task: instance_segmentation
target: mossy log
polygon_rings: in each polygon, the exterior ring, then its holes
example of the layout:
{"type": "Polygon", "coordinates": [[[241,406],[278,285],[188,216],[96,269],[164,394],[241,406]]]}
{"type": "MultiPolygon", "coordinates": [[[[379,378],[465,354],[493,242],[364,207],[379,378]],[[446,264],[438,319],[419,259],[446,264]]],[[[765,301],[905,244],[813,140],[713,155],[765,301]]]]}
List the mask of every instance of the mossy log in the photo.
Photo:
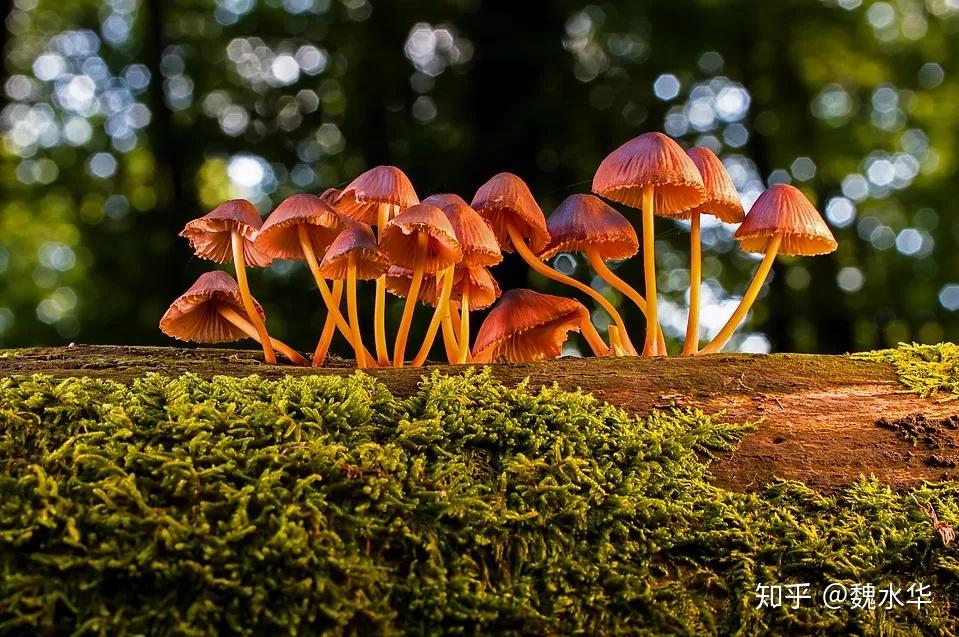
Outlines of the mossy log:
{"type": "MultiPolygon", "coordinates": [[[[959,479],[959,429],[937,426],[934,437],[928,435],[929,423],[955,423],[949,418],[959,413],[957,404],[922,398],[904,392],[891,365],[839,356],[786,354],[766,355],[727,354],[692,358],[651,359],[645,358],[565,359],[522,365],[507,364],[491,366],[494,377],[506,383],[517,383],[528,377],[534,386],[555,382],[565,389],[581,388],[608,402],[639,414],[673,406],[697,407],[708,412],[725,411],[729,420],[762,422],[757,430],[747,435],[735,451],[719,457],[711,469],[720,485],[742,490],[759,487],[775,476],[799,480],[819,489],[834,490],[870,473],[885,483],[901,488],[927,481],[959,479]],[[919,416],[920,427],[903,430],[890,423],[919,416]]],[[[328,367],[317,369],[264,365],[260,354],[254,350],[105,346],[71,346],[0,351],[0,377],[39,373],[60,377],[89,376],[126,382],[152,371],[175,375],[191,372],[207,379],[215,375],[278,377],[287,374],[353,374],[353,361],[331,359],[328,367]]],[[[401,397],[412,394],[424,373],[437,369],[454,373],[459,367],[432,365],[422,369],[384,369],[368,371],[401,397]]]]}

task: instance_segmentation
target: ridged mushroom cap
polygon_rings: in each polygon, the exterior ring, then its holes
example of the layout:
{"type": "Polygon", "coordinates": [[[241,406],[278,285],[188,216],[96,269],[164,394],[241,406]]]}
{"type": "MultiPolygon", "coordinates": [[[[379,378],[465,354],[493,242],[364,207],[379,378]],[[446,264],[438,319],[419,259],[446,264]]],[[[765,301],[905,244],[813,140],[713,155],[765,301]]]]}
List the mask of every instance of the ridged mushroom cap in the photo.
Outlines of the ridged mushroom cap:
{"type": "Polygon", "coordinates": [[[269,266],[273,258],[257,250],[253,244],[262,225],[262,221],[256,208],[249,201],[237,199],[225,201],[207,214],[186,224],[180,235],[187,238],[196,255],[220,263],[227,263],[233,261],[232,248],[232,233],[234,229],[242,237],[244,259],[248,265],[259,267],[269,266]]]}
{"type": "Polygon", "coordinates": [[[456,194],[452,193],[437,193],[429,196],[421,201],[421,203],[431,205],[445,211],[445,208],[450,205],[469,205],[463,198],[456,194]]]}
{"type": "Polygon", "coordinates": [[[680,145],[663,133],[646,133],[628,141],[612,152],[602,161],[595,174],[592,184],[592,191],[608,199],[619,202],[634,208],[642,208],[642,189],[651,185],[654,189],[654,209],[656,215],[676,217],[705,201],[706,193],[702,178],[693,162],[680,145]]]}
{"type": "Polygon", "coordinates": [[[419,199],[409,179],[402,170],[394,166],[378,166],[361,174],[342,190],[336,200],[335,207],[337,211],[358,221],[373,225],[378,223],[377,209],[380,204],[390,204],[398,207],[401,211],[420,202],[419,199]]]}
{"type": "Polygon", "coordinates": [[[758,197],[733,237],[740,242],[741,249],[745,252],[764,253],[769,238],[778,234],[783,235],[778,253],[784,255],[794,255],[811,256],[829,253],[837,250],[838,244],[819,212],[797,188],[787,184],[776,184],[769,188],[758,197]]]}
{"type": "Polygon", "coordinates": [[[588,312],[582,304],[572,299],[538,293],[527,289],[514,289],[506,292],[484,321],[477,335],[473,351],[474,361],[479,362],[507,361],[512,362],[528,362],[554,358],[560,355],[569,330],[579,331],[583,320],[589,320],[588,312]]]}
{"type": "Polygon", "coordinates": [[[503,172],[494,176],[478,189],[470,205],[491,227],[502,251],[513,252],[514,248],[507,229],[507,223],[511,223],[528,244],[531,251],[537,255],[548,244],[550,239],[544,214],[525,182],[514,174],[503,172]]]}
{"type": "MultiPolygon", "coordinates": [[[[463,296],[464,290],[468,288],[470,309],[486,309],[502,294],[499,285],[486,267],[463,267],[455,270],[450,299],[451,303],[459,303],[463,296]]],[[[387,291],[403,299],[408,296],[412,278],[412,270],[392,265],[387,273],[387,291]]],[[[424,275],[418,295],[418,300],[433,307],[437,306],[442,286],[435,274],[424,275]]]]}
{"type": "Polygon", "coordinates": [[[446,215],[438,208],[424,204],[418,204],[408,208],[388,222],[381,231],[380,240],[380,247],[391,263],[412,270],[420,257],[418,247],[418,235],[425,234],[427,239],[424,272],[436,272],[462,261],[463,253],[452,226],[446,215]]]}
{"type": "MultiPolygon", "coordinates": [[[[218,270],[202,274],[190,288],[173,302],[160,320],[160,329],[166,335],[179,340],[206,343],[230,342],[248,338],[247,334],[222,317],[216,309],[218,305],[227,305],[243,317],[247,316],[240,295],[238,284],[227,272],[218,270]]],[[[261,321],[265,318],[262,308],[254,299],[254,304],[261,321]]]]}
{"type": "Polygon", "coordinates": [[[703,203],[688,211],[684,217],[688,217],[695,213],[708,214],[716,217],[726,223],[741,223],[745,215],[738,191],[720,159],[710,149],[703,147],[693,147],[687,151],[697,168],[702,178],[706,192],[706,199],[703,203]]]}
{"type": "Polygon", "coordinates": [[[566,198],[547,219],[547,226],[552,240],[540,258],[550,258],[560,252],[585,252],[590,248],[596,248],[604,261],[623,259],[634,256],[638,251],[639,243],[635,229],[624,216],[594,195],[575,194],[566,198]]]}
{"type": "Polygon", "coordinates": [[[492,230],[486,222],[475,210],[465,203],[452,202],[442,209],[450,222],[456,237],[463,252],[463,264],[470,266],[488,266],[500,263],[503,259],[498,242],[492,230]]]}
{"type": "Polygon", "coordinates": [[[370,226],[366,224],[350,220],[329,246],[323,259],[320,264],[320,273],[324,278],[332,280],[346,279],[348,275],[349,257],[353,254],[356,267],[357,279],[362,280],[376,279],[389,269],[389,261],[380,249],[370,226]]]}
{"type": "Polygon", "coordinates": [[[293,195],[285,199],[277,206],[264,223],[257,234],[254,245],[259,251],[277,259],[306,260],[301,246],[298,228],[302,226],[306,231],[313,251],[317,258],[321,258],[330,244],[343,228],[343,221],[331,206],[315,195],[302,193],[293,195]]]}

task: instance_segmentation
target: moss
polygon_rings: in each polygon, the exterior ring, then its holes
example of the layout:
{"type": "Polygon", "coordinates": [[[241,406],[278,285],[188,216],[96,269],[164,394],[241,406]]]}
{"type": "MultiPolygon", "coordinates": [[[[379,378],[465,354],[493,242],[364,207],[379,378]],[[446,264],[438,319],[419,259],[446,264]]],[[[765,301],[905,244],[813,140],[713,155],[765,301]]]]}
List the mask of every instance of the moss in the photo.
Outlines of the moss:
{"type": "Polygon", "coordinates": [[[407,398],[398,398],[370,375],[320,376],[277,379],[147,375],[128,385],[106,380],[36,376],[0,379],[0,634],[358,634],[757,634],[814,633],[955,634],[959,629],[959,557],[954,546],[945,548],[910,496],[930,502],[945,522],[959,521],[959,486],[935,483],[902,495],[866,478],[836,496],[825,497],[799,483],[776,481],[757,494],[735,493],[712,485],[706,458],[711,450],[730,449],[751,426],[693,410],[657,411],[639,418],[584,394],[501,384],[489,371],[431,375],[407,398]],[[756,584],[810,582],[814,593],[830,582],[892,583],[904,588],[916,580],[932,586],[933,604],[921,610],[828,611],[816,600],[798,609],[757,610],[756,584]]]}
{"type": "Polygon", "coordinates": [[[851,355],[853,359],[885,362],[893,365],[900,381],[912,392],[924,397],[940,395],[943,402],[959,399],[959,345],[947,342],[935,345],[910,344],[902,343],[896,348],[851,355]]]}

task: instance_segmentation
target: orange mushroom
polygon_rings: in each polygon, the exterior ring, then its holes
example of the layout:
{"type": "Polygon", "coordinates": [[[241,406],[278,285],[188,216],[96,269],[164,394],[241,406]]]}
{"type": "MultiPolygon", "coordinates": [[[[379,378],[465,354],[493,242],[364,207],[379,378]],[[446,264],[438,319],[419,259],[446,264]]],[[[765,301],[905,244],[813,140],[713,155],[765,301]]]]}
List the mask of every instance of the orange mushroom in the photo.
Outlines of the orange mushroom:
{"type": "Polygon", "coordinates": [[[318,270],[322,277],[339,281],[346,280],[350,334],[358,367],[362,369],[376,364],[371,355],[366,351],[362,341],[357,308],[357,280],[368,280],[380,278],[389,267],[388,261],[376,242],[371,228],[366,224],[350,220],[344,229],[330,245],[318,270]]]}
{"type": "MultiPolygon", "coordinates": [[[[379,166],[365,172],[354,179],[336,198],[336,208],[340,213],[367,224],[376,226],[378,240],[382,242],[382,232],[388,222],[403,210],[420,202],[410,181],[403,171],[394,166],[379,166]]],[[[390,362],[386,336],[385,323],[386,319],[385,278],[377,279],[374,306],[374,329],[375,347],[379,364],[387,366],[390,362]]]]}
{"type": "Polygon", "coordinates": [[[764,257],[742,299],[730,318],[720,331],[699,353],[705,354],[719,352],[735,331],[756,299],[770,271],[777,254],[810,256],[825,254],[835,251],[838,244],[820,214],[801,191],[790,185],[777,184],[766,190],[755,202],[734,236],[743,252],[764,253],[764,257]]]}
{"type": "Polygon", "coordinates": [[[655,354],[659,337],[654,244],[655,240],[654,215],[670,216],[682,213],[702,203],[705,198],[705,191],[701,177],[691,159],[676,142],[662,133],[650,132],[639,136],[627,142],[608,155],[601,163],[594,176],[592,190],[601,196],[642,210],[642,242],[646,299],[648,307],[646,340],[644,354],[655,354]]]}
{"type": "Polygon", "coordinates": [[[744,218],[744,211],[736,188],[721,161],[710,149],[702,147],[694,147],[687,151],[697,168],[702,178],[706,192],[706,201],[690,210],[690,293],[689,310],[683,355],[690,355],[699,350],[699,321],[701,278],[701,214],[711,214],[726,223],[741,223],[744,218]]]}
{"type": "Polygon", "coordinates": [[[405,303],[402,317],[394,346],[394,366],[401,367],[404,363],[406,345],[414,308],[419,295],[419,291],[425,272],[443,276],[443,286],[438,304],[424,340],[425,347],[430,347],[443,315],[447,313],[448,298],[452,287],[453,266],[462,260],[463,253],[449,220],[440,209],[424,204],[418,204],[410,207],[391,220],[383,227],[380,238],[380,246],[392,264],[412,270],[411,288],[405,303]]]}
{"type": "Polygon", "coordinates": [[[499,173],[480,187],[470,205],[489,223],[503,252],[517,252],[537,272],[551,279],[568,285],[590,296],[601,305],[617,324],[622,324],[622,318],[610,302],[597,291],[579,281],[562,274],[544,263],[536,256],[549,244],[550,238],[543,213],[526,184],[518,177],[510,173],[499,173]]]}
{"type": "Polygon", "coordinates": [[[451,205],[469,205],[463,198],[456,194],[452,193],[437,193],[429,196],[421,201],[421,203],[427,204],[441,209],[442,210],[451,205]]]}
{"type": "MultiPolygon", "coordinates": [[[[248,337],[259,341],[259,333],[247,318],[246,305],[242,297],[238,283],[227,273],[219,270],[202,274],[190,288],[173,302],[161,319],[159,325],[162,333],[179,340],[203,343],[218,343],[235,341],[248,337]]],[[[307,365],[307,360],[291,348],[277,339],[271,339],[274,348],[297,365],[307,365]]],[[[256,314],[262,322],[264,316],[262,308],[255,298],[252,302],[256,314]]]]}
{"type": "Polygon", "coordinates": [[[605,346],[597,333],[588,334],[592,327],[587,309],[579,302],[569,298],[538,293],[527,289],[514,289],[506,292],[481,325],[473,351],[475,362],[493,362],[504,361],[516,363],[550,359],[560,356],[569,331],[583,331],[595,354],[599,356],[605,354],[605,346]]]}
{"type": "Polygon", "coordinates": [[[271,263],[271,258],[254,248],[254,240],[263,222],[253,204],[245,200],[238,199],[223,202],[208,214],[187,223],[180,235],[188,239],[197,256],[221,263],[233,261],[243,306],[258,335],[258,339],[262,346],[266,362],[272,364],[276,362],[272,344],[266,329],[265,322],[255,310],[246,272],[246,263],[258,267],[265,267],[271,263]]]}

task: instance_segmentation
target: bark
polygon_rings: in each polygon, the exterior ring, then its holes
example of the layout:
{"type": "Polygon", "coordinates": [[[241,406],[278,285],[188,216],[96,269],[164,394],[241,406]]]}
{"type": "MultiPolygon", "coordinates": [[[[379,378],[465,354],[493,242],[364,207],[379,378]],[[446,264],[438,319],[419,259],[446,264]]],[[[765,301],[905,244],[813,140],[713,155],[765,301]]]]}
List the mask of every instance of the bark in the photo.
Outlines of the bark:
{"type": "MultiPolygon", "coordinates": [[[[891,366],[839,356],[792,355],[719,355],[696,358],[651,359],[635,358],[595,359],[570,358],[525,365],[493,365],[493,376],[510,385],[529,377],[533,386],[555,382],[566,389],[586,389],[602,399],[639,415],[674,406],[696,407],[708,412],[726,411],[729,421],[760,421],[758,429],[746,436],[734,453],[719,455],[712,467],[718,483],[734,489],[751,490],[777,477],[801,480],[814,487],[832,491],[868,473],[895,487],[913,486],[925,480],[959,479],[955,463],[959,458],[959,430],[945,427],[935,433],[935,446],[923,434],[915,444],[901,438],[897,431],[876,424],[882,418],[893,421],[919,414],[935,422],[959,413],[959,406],[904,393],[891,366]]],[[[192,372],[204,377],[219,375],[278,377],[287,374],[354,374],[353,362],[333,358],[329,367],[315,370],[285,366],[265,366],[255,350],[98,346],[0,351],[0,378],[21,374],[43,373],[61,377],[80,375],[128,382],[148,372],[175,374],[192,372]]],[[[467,366],[434,366],[421,369],[369,370],[401,398],[413,394],[422,375],[436,369],[455,373],[467,366]]]]}

